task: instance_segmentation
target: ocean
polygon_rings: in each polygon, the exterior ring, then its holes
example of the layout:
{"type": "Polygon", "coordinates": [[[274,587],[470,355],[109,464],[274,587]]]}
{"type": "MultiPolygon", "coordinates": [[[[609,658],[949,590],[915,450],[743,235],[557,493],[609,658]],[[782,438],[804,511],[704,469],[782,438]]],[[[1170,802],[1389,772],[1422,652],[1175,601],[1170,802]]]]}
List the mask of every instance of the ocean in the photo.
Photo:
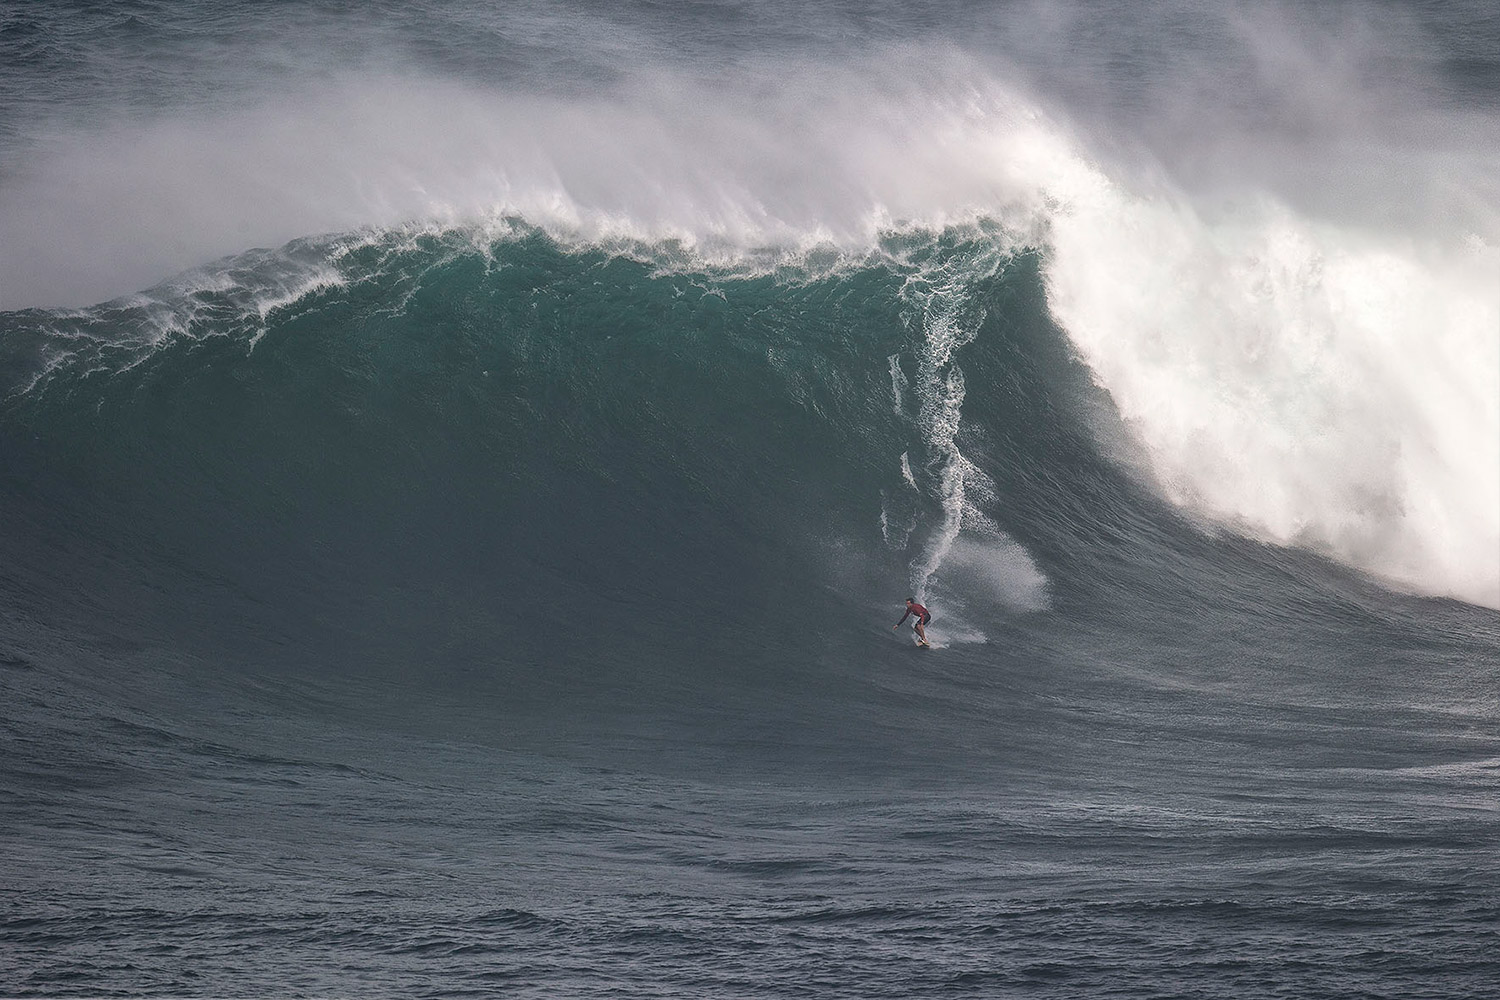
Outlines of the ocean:
{"type": "Polygon", "coordinates": [[[1488,998],[1500,979],[1500,17],[1484,2],[1204,5],[1182,2],[728,0],[549,3],[134,0],[0,6],[0,995],[13,996],[1488,998]],[[911,595],[932,610],[930,650],[893,625],[911,595]]]}

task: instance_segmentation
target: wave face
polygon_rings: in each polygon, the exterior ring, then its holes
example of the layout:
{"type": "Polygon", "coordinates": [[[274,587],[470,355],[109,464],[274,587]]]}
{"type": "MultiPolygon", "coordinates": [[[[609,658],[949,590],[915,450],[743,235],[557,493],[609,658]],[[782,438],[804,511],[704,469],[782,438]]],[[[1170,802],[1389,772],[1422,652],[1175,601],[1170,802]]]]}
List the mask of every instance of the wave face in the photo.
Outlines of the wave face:
{"type": "Polygon", "coordinates": [[[0,777],[6,869],[19,994],[347,992],[350,976],[405,992],[430,970],[513,995],[778,995],[942,992],[1242,996],[1249,991],[1480,996],[1495,979],[1494,793],[1500,750],[1500,284],[1500,30],[1483,4],[1331,5],[1220,14],[1189,5],[952,4],[444,5],[251,4],[234,12],[172,2],[0,11],[0,777]],[[890,628],[909,594],[935,611],[930,652],[890,628]],[[291,963],[247,966],[246,944],[291,963]]]}
{"type": "Polygon", "coordinates": [[[1184,628],[1197,636],[1192,661],[1224,657],[1227,643],[1262,661],[1345,661],[1343,628],[1370,615],[1418,641],[1427,616],[1486,615],[1402,598],[1315,555],[1238,540],[1188,518],[1118,453],[1132,433],[1052,315],[1047,258],[994,224],[894,234],[860,257],[830,249],[709,267],[680,245],[570,246],[518,220],[499,228],[392,232],[298,243],[232,259],[137,296],[81,311],[8,314],[5,492],[16,529],[5,536],[13,600],[50,629],[172,641],[201,655],[444,689],[474,685],[527,693],[508,709],[511,727],[627,725],[644,702],[718,711],[749,691],[775,705],[775,685],[800,674],[806,642],[841,664],[814,701],[837,700],[839,677],[867,652],[868,629],[908,592],[943,609],[942,643],[979,654],[998,632],[1068,636],[1093,650],[1098,627],[1133,643],[1184,628]],[[1281,650],[1259,622],[1289,614],[1317,629],[1281,650]],[[698,660],[717,663],[715,685],[684,682],[698,660]],[[1197,621],[1207,599],[1223,620],[1197,621]]]}
{"type": "Polygon", "coordinates": [[[111,595],[128,630],[142,613],[163,630],[229,613],[250,624],[233,635],[293,635],[320,648],[405,663],[449,629],[465,632],[444,668],[505,659],[523,684],[537,662],[620,658],[632,672],[639,660],[718,654],[739,661],[749,635],[781,648],[811,628],[847,631],[909,591],[948,603],[949,635],[982,642],[982,622],[998,610],[1041,611],[1053,599],[1046,576],[1012,532],[1027,532],[1033,545],[1064,546],[1068,482],[1106,475],[1128,496],[1140,493],[1089,443],[1081,418],[1060,424],[1048,411],[1104,406],[1047,318],[1038,257],[987,229],[896,235],[862,258],[826,251],[739,269],[693,267],[680,247],[572,248],[519,221],[503,232],[434,231],[299,243],[274,253],[250,255],[143,295],[79,313],[12,313],[7,492],[40,530],[12,535],[14,566],[56,568],[75,533],[98,541],[67,573],[80,593],[46,589],[53,612],[111,595]],[[1002,528],[994,517],[1009,508],[1049,512],[1002,528]],[[973,379],[1017,389],[975,395],[965,387],[973,379]],[[181,584],[186,564],[212,592],[181,584]]]}

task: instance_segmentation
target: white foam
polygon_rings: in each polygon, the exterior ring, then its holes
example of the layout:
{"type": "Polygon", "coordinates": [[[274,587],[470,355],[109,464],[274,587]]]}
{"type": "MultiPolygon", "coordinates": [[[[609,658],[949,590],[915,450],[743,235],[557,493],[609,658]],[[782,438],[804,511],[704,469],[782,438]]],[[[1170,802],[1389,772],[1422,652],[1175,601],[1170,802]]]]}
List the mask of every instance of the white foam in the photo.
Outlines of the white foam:
{"type": "Polygon", "coordinates": [[[1414,589],[1500,606],[1500,256],[1485,240],[1420,239],[1307,219],[1268,199],[1255,199],[1209,216],[1174,194],[1136,195],[1096,173],[1065,184],[1053,225],[1047,273],[1050,308],[1109,391],[1126,422],[1144,445],[1153,471],[1167,497],[1238,529],[1280,543],[1312,547],[1414,589]]]}
{"type": "MultiPolygon", "coordinates": [[[[909,387],[907,379],[900,365],[900,353],[889,355],[887,360],[891,377],[893,402],[891,411],[898,416],[903,415],[905,410],[904,397],[909,387]]],[[[906,456],[903,452],[903,468],[905,476],[910,480],[910,473],[909,468],[906,464],[906,456]]]]}

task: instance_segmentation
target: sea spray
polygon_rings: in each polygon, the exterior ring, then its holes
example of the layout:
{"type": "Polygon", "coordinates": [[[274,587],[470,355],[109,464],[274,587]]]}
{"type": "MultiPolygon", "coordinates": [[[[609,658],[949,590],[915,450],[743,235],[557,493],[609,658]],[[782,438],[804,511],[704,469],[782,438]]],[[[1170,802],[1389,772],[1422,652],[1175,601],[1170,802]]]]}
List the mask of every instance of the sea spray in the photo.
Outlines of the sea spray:
{"type": "Polygon", "coordinates": [[[902,455],[902,475],[938,507],[939,522],[930,526],[911,564],[911,588],[919,600],[925,600],[929,583],[962,527],[965,508],[965,484],[972,467],[956,444],[966,389],[964,373],[957,360],[958,352],[977,337],[985,312],[970,290],[975,283],[990,279],[1002,268],[1004,258],[994,246],[981,244],[929,268],[924,268],[908,276],[902,288],[903,318],[913,333],[911,353],[915,372],[913,389],[918,404],[913,426],[919,438],[921,459],[919,478],[912,473],[905,451],[902,455]]]}

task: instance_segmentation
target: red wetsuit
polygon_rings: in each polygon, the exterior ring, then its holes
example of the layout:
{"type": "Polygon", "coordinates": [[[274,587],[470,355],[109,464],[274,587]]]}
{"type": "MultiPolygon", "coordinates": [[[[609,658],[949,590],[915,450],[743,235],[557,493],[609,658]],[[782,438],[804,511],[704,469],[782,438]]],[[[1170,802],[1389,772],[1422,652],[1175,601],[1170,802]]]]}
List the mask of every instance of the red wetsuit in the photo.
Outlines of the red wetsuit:
{"type": "Polygon", "coordinates": [[[923,626],[932,618],[927,609],[919,604],[912,602],[907,607],[906,612],[897,624],[897,626],[905,622],[908,616],[916,615],[923,626]]]}

